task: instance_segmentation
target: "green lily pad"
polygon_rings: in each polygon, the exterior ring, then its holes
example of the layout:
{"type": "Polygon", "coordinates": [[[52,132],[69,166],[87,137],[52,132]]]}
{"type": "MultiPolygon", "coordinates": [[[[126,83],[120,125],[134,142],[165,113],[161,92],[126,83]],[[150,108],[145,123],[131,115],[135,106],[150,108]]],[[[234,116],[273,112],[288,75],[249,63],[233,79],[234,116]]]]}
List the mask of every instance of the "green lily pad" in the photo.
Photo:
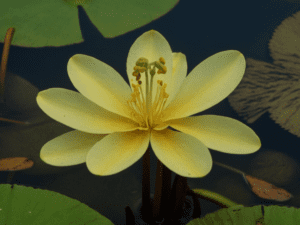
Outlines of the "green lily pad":
{"type": "Polygon", "coordinates": [[[292,207],[278,206],[277,205],[267,206],[259,205],[251,207],[246,207],[239,205],[225,209],[221,209],[214,213],[209,214],[202,218],[198,218],[191,221],[186,225],[211,225],[215,224],[224,225],[260,225],[267,224],[278,225],[287,224],[292,225],[296,225],[300,223],[300,209],[292,207]]]}
{"type": "Polygon", "coordinates": [[[0,187],[0,207],[1,211],[0,218],[0,224],[13,225],[29,224],[32,225],[51,225],[55,224],[57,225],[76,224],[80,225],[84,224],[89,225],[97,224],[108,225],[114,224],[108,219],[79,201],[49,190],[36,189],[29,187],[18,185],[2,184],[0,187]]]}
{"type": "Polygon", "coordinates": [[[59,46],[79,43],[83,41],[79,25],[78,12],[77,5],[82,5],[90,19],[104,37],[112,38],[126,33],[141,27],[162,16],[172,9],[180,0],[153,0],[149,1],[131,0],[76,0],[58,0],[54,1],[44,0],[9,0],[1,3],[0,12],[0,41],[4,43],[4,37],[8,28],[13,27],[17,30],[12,41],[12,45],[27,47],[59,46]]]}

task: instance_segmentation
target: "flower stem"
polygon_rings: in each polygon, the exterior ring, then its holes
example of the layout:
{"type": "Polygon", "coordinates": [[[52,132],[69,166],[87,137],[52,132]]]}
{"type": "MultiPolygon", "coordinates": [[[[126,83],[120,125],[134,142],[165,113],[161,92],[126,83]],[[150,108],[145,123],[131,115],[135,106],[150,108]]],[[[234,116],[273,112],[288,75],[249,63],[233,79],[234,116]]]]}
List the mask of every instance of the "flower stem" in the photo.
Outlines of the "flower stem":
{"type": "Polygon", "coordinates": [[[194,205],[194,209],[192,217],[193,219],[200,218],[201,214],[201,210],[200,203],[198,200],[198,197],[195,192],[191,190],[189,186],[188,187],[187,196],[191,196],[193,200],[194,205]]]}
{"type": "Polygon", "coordinates": [[[157,169],[156,173],[155,190],[153,205],[153,217],[155,220],[159,220],[163,219],[163,217],[169,204],[168,203],[171,192],[171,173],[172,173],[165,165],[164,166],[158,158],[157,160],[157,169]]]}
{"type": "Polygon", "coordinates": [[[29,124],[30,123],[26,122],[14,120],[9,119],[0,117],[0,121],[2,121],[16,124],[25,125],[29,124]]]}
{"type": "Polygon", "coordinates": [[[241,171],[235,168],[231,167],[227,165],[225,165],[221,163],[214,161],[213,164],[217,165],[226,169],[231,170],[231,171],[239,174],[244,175],[244,172],[241,171]]]}
{"type": "Polygon", "coordinates": [[[17,171],[9,171],[7,177],[7,182],[5,183],[10,184],[11,184],[13,178],[16,172],[17,171]]]}
{"type": "Polygon", "coordinates": [[[142,208],[141,206],[142,215],[148,218],[152,217],[152,212],[148,212],[150,211],[148,210],[152,208],[151,204],[150,195],[150,145],[143,157],[143,166],[142,185],[142,208]]]}
{"type": "Polygon", "coordinates": [[[9,28],[7,31],[4,42],[2,57],[1,62],[0,81],[0,103],[4,103],[5,99],[4,100],[5,81],[5,77],[7,65],[8,58],[9,52],[10,47],[11,43],[14,33],[15,29],[13,28],[9,28]]]}
{"type": "Polygon", "coordinates": [[[171,209],[166,216],[166,222],[169,221],[171,222],[175,220],[175,221],[179,219],[182,216],[184,208],[183,208],[187,193],[188,189],[187,178],[181,176],[177,174],[176,175],[172,188],[169,204],[170,207],[172,207],[171,209]]]}
{"type": "Polygon", "coordinates": [[[127,225],[131,225],[135,224],[135,218],[133,212],[129,206],[126,206],[125,208],[126,224],[127,225]]]}

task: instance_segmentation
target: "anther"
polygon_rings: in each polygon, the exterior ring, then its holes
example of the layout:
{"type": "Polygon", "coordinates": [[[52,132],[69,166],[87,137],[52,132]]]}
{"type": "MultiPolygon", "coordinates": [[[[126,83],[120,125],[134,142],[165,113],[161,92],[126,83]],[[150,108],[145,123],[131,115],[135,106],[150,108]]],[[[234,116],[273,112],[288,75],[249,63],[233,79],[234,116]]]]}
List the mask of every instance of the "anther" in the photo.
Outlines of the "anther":
{"type": "Polygon", "coordinates": [[[164,66],[165,62],[165,61],[163,57],[160,57],[159,60],[164,66]]]}
{"type": "Polygon", "coordinates": [[[161,80],[157,80],[157,83],[162,86],[163,85],[163,81],[161,80]]]}
{"type": "Polygon", "coordinates": [[[157,61],[156,60],[155,65],[159,70],[157,72],[158,74],[162,74],[160,73],[165,74],[167,72],[167,68],[168,67],[164,66],[165,65],[160,62],[157,61]]]}
{"type": "Polygon", "coordinates": [[[137,60],[136,65],[137,66],[148,68],[148,59],[147,59],[143,57],[142,57],[137,60]]]}
{"type": "Polygon", "coordinates": [[[140,73],[135,71],[131,74],[134,76],[138,76],[139,74],[140,73]]]}
{"type": "Polygon", "coordinates": [[[131,83],[133,90],[130,101],[128,102],[132,110],[132,114],[137,120],[140,126],[139,129],[146,130],[153,126],[157,126],[160,122],[163,112],[162,112],[165,105],[166,101],[169,96],[165,91],[168,84],[164,84],[162,80],[157,80],[157,91],[154,102],[152,104],[152,88],[153,78],[156,72],[156,68],[158,69],[157,72],[159,74],[165,74],[167,71],[166,63],[163,57],[160,57],[158,61],[155,61],[149,64],[147,59],[141,56],[136,62],[136,66],[134,66],[134,72],[131,74],[136,77],[137,85],[133,84],[133,79],[131,79],[131,83]],[[142,81],[140,81],[141,77],[141,73],[145,72],[146,80],[146,98],[144,98],[142,87],[141,88],[142,81]],[[151,76],[150,87],[150,91],[148,85],[148,71],[151,76]]]}
{"type": "Polygon", "coordinates": [[[136,66],[135,65],[134,70],[140,72],[138,73],[142,73],[147,69],[145,68],[140,66],[136,66]]]}
{"type": "Polygon", "coordinates": [[[136,75],[136,81],[139,81],[141,77],[140,73],[137,77],[136,75]]]}

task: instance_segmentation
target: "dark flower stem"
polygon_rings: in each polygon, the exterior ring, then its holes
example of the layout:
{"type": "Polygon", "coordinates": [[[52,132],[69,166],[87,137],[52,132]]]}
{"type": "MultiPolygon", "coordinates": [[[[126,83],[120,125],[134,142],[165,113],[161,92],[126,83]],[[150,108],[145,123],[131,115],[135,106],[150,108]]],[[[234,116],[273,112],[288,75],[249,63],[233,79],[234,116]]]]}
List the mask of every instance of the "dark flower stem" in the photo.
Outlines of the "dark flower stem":
{"type": "Polygon", "coordinates": [[[9,171],[8,175],[7,176],[7,183],[6,181],[7,184],[11,184],[13,178],[16,172],[17,171],[9,171]]]}
{"type": "Polygon", "coordinates": [[[166,222],[173,222],[177,220],[182,216],[184,208],[183,208],[187,193],[187,192],[189,188],[187,182],[187,178],[176,174],[176,176],[173,184],[170,198],[169,203],[169,205],[171,208],[166,215],[165,220],[166,218],[166,222]]]}
{"type": "Polygon", "coordinates": [[[142,208],[141,206],[142,215],[143,215],[149,218],[150,217],[152,217],[152,212],[149,212],[149,209],[151,209],[150,190],[150,145],[143,157],[143,166],[142,185],[142,208]],[[146,214],[148,215],[145,215],[146,214]]]}
{"type": "Polygon", "coordinates": [[[126,225],[134,225],[135,223],[135,218],[133,212],[129,206],[126,206],[125,209],[126,221],[126,225]]]}
{"type": "Polygon", "coordinates": [[[157,159],[157,168],[155,186],[155,191],[153,205],[153,218],[156,220],[161,220],[163,217],[169,204],[168,203],[171,192],[171,173],[172,173],[167,167],[163,165],[159,159],[157,159]]]}
{"type": "Polygon", "coordinates": [[[9,51],[11,43],[14,33],[15,29],[13,28],[9,28],[7,31],[4,42],[3,52],[2,55],[1,63],[0,80],[0,103],[4,103],[5,99],[4,98],[5,83],[5,78],[9,51]]]}
{"type": "Polygon", "coordinates": [[[193,219],[200,218],[201,214],[201,210],[200,203],[198,200],[198,197],[195,192],[191,190],[189,186],[188,187],[187,196],[191,196],[193,200],[194,206],[194,211],[192,217],[193,219]]]}

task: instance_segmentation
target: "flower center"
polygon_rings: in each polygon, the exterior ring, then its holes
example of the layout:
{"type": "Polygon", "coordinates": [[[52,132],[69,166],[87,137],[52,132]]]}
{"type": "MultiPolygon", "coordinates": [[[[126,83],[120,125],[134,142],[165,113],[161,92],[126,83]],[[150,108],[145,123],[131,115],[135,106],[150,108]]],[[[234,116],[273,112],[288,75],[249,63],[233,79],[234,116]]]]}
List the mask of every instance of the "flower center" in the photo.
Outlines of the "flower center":
{"type": "MultiPolygon", "coordinates": [[[[140,126],[138,129],[141,130],[146,130],[154,128],[162,123],[161,118],[163,115],[162,111],[169,96],[165,91],[167,84],[163,84],[163,80],[157,80],[158,85],[155,100],[152,106],[152,92],[153,78],[156,72],[155,71],[156,67],[158,69],[157,74],[165,74],[167,71],[163,57],[160,57],[159,60],[149,64],[146,58],[140,57],[137,62],[132,75],[136,77],[137,85],[131,83],[134,90],[131,95],[131,99],[127,101],[132,111],[131,114],[138,122],[140,126]],[[142,87],[141,88],[142,81],[140,81],[141,75],[145,71],[146,83],[146,102],[144,97],[142,87]],[[150,87],[150,90],[148,86],[148,70],[151,76],[150,87]]],[[[133,79],[130,80],[133,81],[133,79]]]]}

